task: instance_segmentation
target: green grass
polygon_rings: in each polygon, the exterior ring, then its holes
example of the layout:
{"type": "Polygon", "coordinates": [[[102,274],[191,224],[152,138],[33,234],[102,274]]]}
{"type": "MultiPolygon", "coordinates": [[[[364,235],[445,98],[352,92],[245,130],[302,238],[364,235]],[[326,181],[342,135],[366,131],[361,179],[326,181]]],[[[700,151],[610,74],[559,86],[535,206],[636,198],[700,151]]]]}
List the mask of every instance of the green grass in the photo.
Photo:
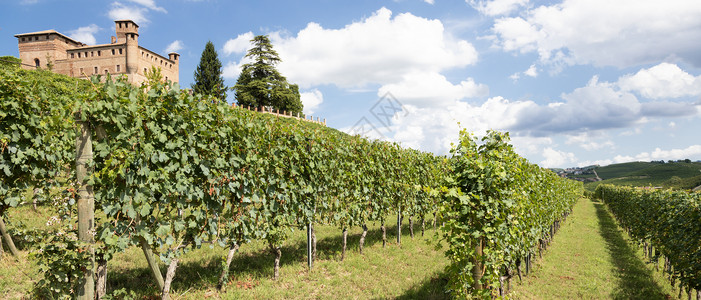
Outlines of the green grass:
{"type": "MultiPolygon", "coordinates": [[[[273,268],[273,258],[263,241],[243,245],[232,262],[228,287],[224,292],[217,291],[216,286],[221,270],[221,263],[228,250],[217,246],[205,245],[186,254],[181,260],[171,290],[174,299],[335,299],[339,298],[360,299],[445,299],[449,297],[443,292],[447,280],[443,271],[448,262],[441,250],[437,250],[426,242],[435,233],[429,227],[422,239],[419,225],[415,225],[415,239],[410,239],[408,227],[404,226],[401,247],[396,244],[396,226],[388,226],[388,245],[383,249],[379,224],[370,224],[363,255],[358,254],[358,240],[362,230],[358,228],[349,229],[347,253],[344,261],[340,261],[341,251],[341,230],[332,226],[317,226],[318,258],[313,269],[309,271],[306,264],[306,236],[304,231],[295,231],[283,247],[279,281],[272,280],[273,268]]],[[[108,264],[108,292],[124,289],[138,299],[155,297],[159,295],[140,248],[133,247],[118,255],[108,264]]],[[[18,299],[29,295],[34,281],[38,281],[41,277],[32,261],[27,258],[27,249],[20,249],[22,256],[18,262],[6,254],[0,261],[0,299],[18,299]]],[[[21,209],[12,214],[29,216],[33,213],[30,207],[21,209]]],[[[166,266],[161,265],[161,269],[164,275],[166,266]]]]}
{"type": "Polygon", "coordinates": [[[600,184],[628,185],[633,186],[662,186],[667,188],[684,189],[690,189],[696,186],[696,183],[701,184],[701,163],[696,162],[686,163],[681,162],[669,163],[631,162],[611,165],[597,168],[596,171],[603,180],[598,182],[585,183],[584,188],[592,192],[600,184]],[[674,176],[679,178],[673,181],[674,176]]]}
{"type": "Polygon", "coordinates": [[[582,199],[576,205],[573,212],[557,234],[551,246],[544,254],[543,258],[535,263],[534,271],[523,279],[523,283],[517,283],[511,296],[518,299],[660,299],[675,298],[677,294],[663,277],[662,273],[654,271],[654,265],[643,260],[641,249],[632,243],[626,233],[619,228],[609,212],[602,203],[587,199],[582,199]]]}

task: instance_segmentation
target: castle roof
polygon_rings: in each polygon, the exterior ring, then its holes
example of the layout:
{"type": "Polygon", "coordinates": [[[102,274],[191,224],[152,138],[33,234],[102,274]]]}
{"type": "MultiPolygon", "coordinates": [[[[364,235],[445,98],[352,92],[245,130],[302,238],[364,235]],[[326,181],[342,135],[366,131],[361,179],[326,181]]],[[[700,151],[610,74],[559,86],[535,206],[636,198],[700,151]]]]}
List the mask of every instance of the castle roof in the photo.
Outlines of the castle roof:
{"type": "Polygon", "coordinates": [[[17,38],[27,36],[31,36],[45,34],[55,34],[60,36],[74,43],[81,45],[86,45],[83,43],[75,40],[63,34],[52,29],[51,30],[47,30],[34,32],[19,34],[13,35],[17,38]]]}

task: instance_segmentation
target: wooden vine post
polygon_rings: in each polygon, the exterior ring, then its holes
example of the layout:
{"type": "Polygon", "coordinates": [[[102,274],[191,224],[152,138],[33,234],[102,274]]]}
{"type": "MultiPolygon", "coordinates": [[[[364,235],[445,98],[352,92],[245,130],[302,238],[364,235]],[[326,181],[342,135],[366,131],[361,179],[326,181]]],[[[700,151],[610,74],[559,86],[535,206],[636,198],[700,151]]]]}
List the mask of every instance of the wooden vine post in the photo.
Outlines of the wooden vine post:
{"type": "Polygon", "coordinates": [[[473,279],[473,288],[477,291],[482,290],[482,286],[481,282],[482,276],[482,271],[483,267],[482,266],[483,246],[482,237],[477,242],[475,249],[475,254],[474,258],[472,271],[473,279]]]}
{"type": "Polygon", "coordinates": [[[400,204],[398,208],[397,221],[397,244],[400,245],[401,245],[401,206],[400,204]]]}
{"type": "MultiPolygon", "coordinates": [[[[310,270],[313,268],[313,256],[314,254],[312,250],[313,248],[313,222],[310,220],[307,227],[307,260],[308,266],[310,270]]],[[[310,141],[309,139],[306,149],[308,153],[311,153],[312,143],[311,139],[310,141]]]]}
{"type": "Polygon", "coordinates": [[[95,260],[93,244],[94,244],[94,195],[92,186],[88,184],[88,164],[93,158],[90,126],[88,122],[82,120],[82,114],[79,112],[75,114],[75,119],[79,127],[79,133],[76,138],[76,169],[78,189],[78,198],[77,202],[78,208],[78,236],[79,240],[88,244],[87,250],[90,254],[90,262],[89,267],[85,270],[82,284],[79,288],[78,295],[78,299],[85,299],[90,300],[94,299],[95,288],[94,277],[94,272],[95,260]]]}

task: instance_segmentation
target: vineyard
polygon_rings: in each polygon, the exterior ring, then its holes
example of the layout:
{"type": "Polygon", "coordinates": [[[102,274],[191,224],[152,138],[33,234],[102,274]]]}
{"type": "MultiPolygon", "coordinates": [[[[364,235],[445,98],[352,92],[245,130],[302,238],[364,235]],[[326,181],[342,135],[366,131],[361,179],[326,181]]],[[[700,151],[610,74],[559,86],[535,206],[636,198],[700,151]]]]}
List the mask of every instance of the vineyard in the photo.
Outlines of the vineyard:
{"type": "MultiPolygon", "coordinates": [[[[266,244],[274,265],[274,279],[278,278],[283,245],[296,230],[307,231],[309,239],[309,268],[313,268],[316,252],[315,226],[335,226],[343,235],[341,260],[345,255],[349,228],[364,228],[357,248],[362,255],[369,222],[379,222],[384,247],[390,223],[400,230],[407,220],[412,237],[415,222],[423,229],[427,220],[432,220],[440,230],[435,239],[447,246],[449,293],[456,298],[490,298],[508,293],[508,282],[530,266],[532,256],[545,248],[582,193],[582,183],[566,180],[519,157],[509,144],[508,134],[491,131],[480,140],[463,130],[449,158],[402,147],[396,144],[353,136],[317,124],[255,112],[182,91],[176,86],[152,78],[148,84],[137,88],[118,78],[94,78],[90,81],[75,80],[43,71],[26,71],[11,67],[0,67],[0,179],[0,216],[7,218],[7,212],[34,200],[26,198],[29,189],[37,203],[52,208],[51,232],[43,232],[32,255],[44,276],[34,289],[34,298],[110,296],[105,283],[108,262],[119,253],[138,246],[164,299],[168,298],[181,256],[206,244],[229,249],[227,257],[223,257],[217,287],[224,290],[228,282],[230,264],[239,248],[253,242],[266,244]],[[168,265],[165,275],[159,268],[159,261],[168,265]]],[[[13,254],[17,252],[4,222],[0,222],[4,242],[13,254]]],[[[688,280],[693,273],[687,272],[680,280],[688,280]]]]}
{"type": "Polygon", "coordinates": [[[671,285],[674,286],[676,280],[680,280],[680,298],[683,287],[690,296],[692,289],[701,291],[701,194],[675,191],[649,190],[608,185],[599,185],[596,190],[596,197],[603,200],[609,207],[621,226],[628,231],[632,238],[637,239],[643,246],[643,253],[655,263],[657,270],[662,264],[662,270],[668,274],[671,285]]]}

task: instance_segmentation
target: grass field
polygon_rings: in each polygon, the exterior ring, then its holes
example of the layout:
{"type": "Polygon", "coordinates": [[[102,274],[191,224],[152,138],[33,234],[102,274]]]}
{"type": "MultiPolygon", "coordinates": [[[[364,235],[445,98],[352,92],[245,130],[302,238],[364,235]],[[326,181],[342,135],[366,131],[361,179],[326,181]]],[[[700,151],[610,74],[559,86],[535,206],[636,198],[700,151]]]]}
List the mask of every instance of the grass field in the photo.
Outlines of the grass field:
{"type": "MultiPolygon", "coordinates": [[[[443,271],[448,262],[442,252],[426,242],[435,233],[428,224],[425,236],[421,238],[420,225],[415,226],[416,238],[410,239],[408,227],[404,226],[401,247],[396,244],[396,227],[388,226],[388,245],[383,249],[379,224],[370,224],[363,256],[358,253],[359,227],[349,231],[346,259],[341,261],[341,230],[331,226],[317,226],[318,258],[311,272],[306,265],[306,248],[305,231],[296,231],[284,245],[279,280],[272,280],[273,258],[262,241],[243,245],[232,263],[228,287],[222,293],[215,288],[227,250],[217,246],[206,245],[188,253],[182,258],[172,289],[173,299],[449,299],[444,290],[448,277],[443,271]]],[[[679,290],[672,288],[660,272],[653,271],[655,266],[644,261],[641,251],[617,225],[603,204],[587,199],[581,199],[556,235],[551,247],[534,264],[534,270],[520,282],[514,279],[509,297],[517,299],[675,299],[679,290]]],[[[156,299],[159,294],[140,249],[133,247],[118,255],[108,265],[108,290],[119,298],[156,299]]],[[[28,298],[35,282],[42,277],[28,255],[27,244],[18,236],[21,255],[19,261],[6,254],[0,261],[0,299],[28,298]]],[[[48,209],[40,207],[36,212],[29,206],[11,210],[10,217],[40,229],[45,225],[48,209]]],[[[165,265],[160,266],[165,274],[165,265]]]]}
{"type": "MultiPolygon", "coordinates": [[[[220,247],[205,245],[186,254],[181,260],[171,291],[172,299],[372,299],[385,298],[408,299],[448,299],[443,290],[447,279],[442,273],[448,262],[441,250],[437,250],[426,242],[434,233],[431,226],[421,238],[420,225],[415,225],[415,239],[410,239],[408,227],[404,225],[401,247],[396,244],[396,226],[388,226],[388,245],[383,249],[380,225],[370,223],[363,256],[358,253],[358,241],[362,230],[358,228],[349,229],[347,254],[344,261],[340,261],[342,233],[340,229],[332,226],[317,226],[318,258],[313,269],[309,271],[306,260],[306,232],[296,230],[282,248],[280,279],[276,281],[272,280],[273,268],[273,257],[261,241],[243,245],[232,262],[228,287],[225,292],[218,292],[216,286],[227,250],[220,247]]],[[[140,248],[133,247],[118,255],[108,264],[108,291],[125,298],[154,299],[160,294],[150,273],[140,248]]],[[[6,254],[0,261],[0,299],[17,299],[29,297],[34,282],[42,278],[28,256],[28,250],[20,248],[21,256],[18,261],[6,254]]],[[[29,225],[41,228],[49,217],[41,207],[36,213],[28,206],[13,210],[9,218],[25,220],[29,225]]],[[[161,270],[164,275],[166,266],[161,265],[161,270]]]]}
{"type": "Polygon", "coordinates": [[[643,260],[641,249],[633,244],[627,234],[618,227],[610,213],[602,203],[587,199],[581,199],[577,204],[573,212],[557,234],[551,246],[544,254],[543,258],[535,263],[534,271],[523,279],[523,283],[516,283],[512,296],[518,299],[676,299],[678,290],[674,290],[664,278],[661,272],[654,271],[654,265],[643,260]]]}

